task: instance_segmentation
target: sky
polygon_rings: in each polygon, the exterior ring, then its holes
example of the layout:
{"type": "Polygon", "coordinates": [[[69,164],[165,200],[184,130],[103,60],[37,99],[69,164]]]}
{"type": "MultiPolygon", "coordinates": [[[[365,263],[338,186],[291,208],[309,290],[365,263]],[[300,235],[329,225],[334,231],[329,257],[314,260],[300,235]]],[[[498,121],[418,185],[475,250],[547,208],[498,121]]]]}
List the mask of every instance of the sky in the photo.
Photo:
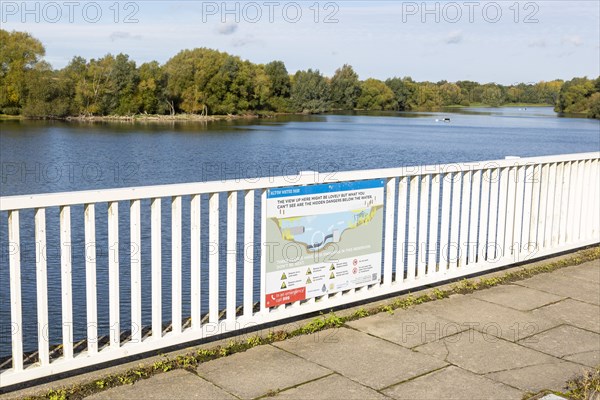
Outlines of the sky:
{"type": "Polygon", "coordinates": [[[381,1],[180,1],[49,1],[27,2],[1,0],[0,21],[3,29],[29,32],[41,41],[46,49],[46,60],[56,68],[63,68],[76,54],[88,59],[101,57],[108,53],[125,53],[138,63],[155,60],[163,63],[182,49],[206,47],[225,51],[256,63],[266,63],[276,59],[284,61],[289,73],[313,67],[329,77],[343,64],[351,64],[362,79],[410,76],[417,81],[466,80],[506,84],[538,82],[580,76],[597,77],[600,73],[600,5],[599,1],[381,1]]]}

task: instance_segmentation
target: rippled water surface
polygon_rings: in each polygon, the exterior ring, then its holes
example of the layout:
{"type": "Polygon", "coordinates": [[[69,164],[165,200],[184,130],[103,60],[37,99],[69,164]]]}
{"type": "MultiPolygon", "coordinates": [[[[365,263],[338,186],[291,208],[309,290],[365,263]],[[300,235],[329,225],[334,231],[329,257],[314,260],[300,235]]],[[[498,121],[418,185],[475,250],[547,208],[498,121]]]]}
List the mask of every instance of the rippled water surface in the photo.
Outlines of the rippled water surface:
{"type": "MultiPolygon", "coordinates": [[[[270,119],[224,121],[205,123],[73,123],[38,121],[0,121],[0,154],[2,171],[1,196],[252,177],[270,175],[291,175],[308,170],[323,172],[498,159],[507,156],[527,156],[596,151],[600,150],[600,122],[596,120],[559,118],[548,108],[472,108],[439,113],[388,113],[277,117],[270,119]]],[[[33,211],[21,211],[22,280],[25,346],[28,351],[36,347],[35,248],[33,233],[33,211]]],[[[58,209],[48,209],[46,213],[50,320],[54,321],[49,330],[52,343],[61,342],[60,319],[61,311],[58,209]]],[[[83,207],[75,205],[72,209],[73,285],[76,338],[85,337],[85,260],[83,241],[83,207]]],[[[108,333],[108,258],[113,251],[107,243],[106,231],[107,205],[96,207],[99,330],[102,335],[108,333]]],[[[10,354],[10,314],[6,227],[7,214],[0,215],[0,243],[2,250],[0,269],[0,355],[10,354]]],[[[127,240],[129,221],[126,202],[120,202],[119,232],[124,239],[119,244],[120,271],[122,326],[129,324],[129,270],[130,246],[127,240]]],[[[149,201],[142,201],[142,294],[144,324],[150,321],[149,201]]],[[[170,203],[163,199],[163,266],[170,266],[170,203]]],[[[189,243],[183,243],[183,282],[184,316],[189,314],[189,243]]],[[[163,276],[163,315],[166,321],[170,318],[170,270],[166,267],[163,276]]],[[[189,202],[183,201],[183,230],[189,233],[189,202]]],[[[204,268],[202,275],[203,314],[206,310],[207,274],[204,268]]],[[[203,224],[207,221],[207,198],[202,198],[203,224]]],[[[238,281],[238,298],[240,302],[242,283],[238,281]]],[[[202,247],[203,255],[208,254],[206,242],[202,247]]],[[[221,253],[221,266],[225,266],[225,256],[221,253]]],[[[222,195],[221,210],[227,208],[222,195]]],[[[224,227],[221,231],[222,244],[225,240],[224,227]]],[[[219,300],[224,304],[224,289],[219,300]]]]}

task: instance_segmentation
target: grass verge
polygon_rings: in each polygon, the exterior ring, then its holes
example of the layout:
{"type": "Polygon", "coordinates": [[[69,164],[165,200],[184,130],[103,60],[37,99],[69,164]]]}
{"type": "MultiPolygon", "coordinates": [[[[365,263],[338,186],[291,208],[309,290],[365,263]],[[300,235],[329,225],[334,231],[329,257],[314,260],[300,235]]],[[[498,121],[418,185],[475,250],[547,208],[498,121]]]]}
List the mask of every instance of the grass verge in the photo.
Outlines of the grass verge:
{"type": "MultiPolygon", "coordinates": [[[[186,369],[194,372],[199,364],[253,348],[260,345],[273,343],[297,336],[314,333],[326,329],[339,327],[348,322],[382,312],[392,313],[396,310],[409,308],[416,305],[449,297],[454,294],[465,294],[480,290],[529,278],[538,274],[551,272],[565,267],[577,265],[600,258],[600,247],[593,247],[576,253],[571,256],[552,262],[527,268],[522,268],[492,277],[484,277],[472,279],[464,279],[443,288],[435,288],[417,296],[411,294],[391,300],[381,305],[370,308],[361,307],[343,316],[331,312],[315,318],[308,323],[294,330],[272,330],[265,336],[253,335],[244,340],[232,340],[226,345],[197,350],[171,358],[166,356],[151,364],[140,364],[136,367],[122,373],[110,375],[90,382],[52,390],[41,395],[26,397],[26,399],[35,400],[47,399],[54,400],[77,400],[101,391],[126,384],[133,384],[142,379],[146,379],[156,374],[163,373],[176,369],[186,369]]],[[[587,396],[594,390],[600,393],[600,366],[592,373],[569,382],[566,395],[577,400],[592,398],[587,396]]]]}
{"type": "Polygon", "coordinates": [[[577,400],[600,399],[600,365],[593,370],[585,372],[582,376],[578,377],[567,382],[567,392],[565,393],[570,399],[577,400]]]}
{"type": "Polygon", "coordinates": [[[545,390],[535,393],[526,393],[522,398],[522,400],[535,400],[540,399],[547,395],[551,394],[572,400],[600,400],[600,364],[594,368],[592,370],[584,371],[582,375],[569,379],[566,383],[565,388],[565,392],[545,390]]]}

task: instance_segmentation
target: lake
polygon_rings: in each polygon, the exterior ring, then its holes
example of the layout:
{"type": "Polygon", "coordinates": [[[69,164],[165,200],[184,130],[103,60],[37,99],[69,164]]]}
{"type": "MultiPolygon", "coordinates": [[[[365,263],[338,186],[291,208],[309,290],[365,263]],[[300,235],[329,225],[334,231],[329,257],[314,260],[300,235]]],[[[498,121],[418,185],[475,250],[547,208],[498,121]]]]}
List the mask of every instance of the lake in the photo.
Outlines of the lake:
{"type": "MultiPolygon", "coordinates": [[[[243,178],[274,175],[293,175],[306,170],[325,172],[498,159],[507,156],[529,156],[596,151],[600,150],[600,120],[560,118],[548,107],[522,108],[471,108],[428,113],[347,113],[339,115],[283,116],[266,119],[243,119],[202,123],[72,123],[52,121],[0,121],[1,196],[12,195],[243,178]]],[[[25,351],[35,349],[37,341],[35,299],[35,245],[33,237],[33,211],[21,211],[22,278],[25,351]]],[[[73,231],[73,285],[76,340],[85,337],[85,266],[83,250],[82,206],[72,207],[73,231]]],[[[60,268],[58,222],[58,209],[48,209],[47,214],[49,301],[50,320],[60,320],[60,268]]],[[[0,273],[0,357],[10,353],[10,324],[8,280],[7,212],[0,215],[0,245],[2,250],[0,273]]],[[[99,330],[102,335],[108,333],[108,306],[107,259],[109,251],[106,247],[98,256],[98,286],[99,330]]],[[[149,236],[145,224],[149,217],[148,202],[142,203],[142,244],[144,324],[150,321],[149,236]]],[[[128,266],[129,244],[124,240],[119,245],[121,264],[121,294],[122,328],[129,324],[129,270],[128,266]]],[[[163,244],[163,297],[163,315],[167,321],[170,316],[170,231],[165,228],[163,244]]],[[[183,297],[189,300],[189,243],[183,244],[183,297]]],[[[97,207],[97,242],[106,242],[106,205],[97,207]]],[[[124,237],[128,231],[129,221],[124,203],[119,223],[124,237]]],[[[59,323],[49,328],[51,343],[59,343],[61,335],[59,323]]],[[[183,201],[183,232],[189,231],[189,204],[183,201]]],[[[203,314],[206,310],[207,275],[205,267],[202,274],[203,314]]],[[[163,204],[163,226],[169,225],[170,209],[163,204]]],[[[184,307],[184,315],[189,315],[189,301],[184,307]]],[[[203,243],[202,255],[207,254],[207,244],[203,243]]],[[[207,241],[206,230],[203,225],[203,240],[207,241]]],[[[203,203],[203,224],[207,220],[203,203]]],[[[225,259],[222,251],[222,267],[225,259]]]]}
{"type": "Polygon", "coordinates": [[[321,172],[498,159],[507,156],[532,156],[598,150],[600,143],[600,120],[557,118],[550,107],[521,109],[515,108],[480,108],[458,109],[451,113],[395,113],[298,116],[199,123],[76,123],[37,121],[0,121],[0,156],[2,164],[1,196],[10,195],[147,185],[274,175],[292,175],[301,170],[316,170],[321,172]],[[445,117],[451,118],[451,123],[435,122],[445,117]]]}

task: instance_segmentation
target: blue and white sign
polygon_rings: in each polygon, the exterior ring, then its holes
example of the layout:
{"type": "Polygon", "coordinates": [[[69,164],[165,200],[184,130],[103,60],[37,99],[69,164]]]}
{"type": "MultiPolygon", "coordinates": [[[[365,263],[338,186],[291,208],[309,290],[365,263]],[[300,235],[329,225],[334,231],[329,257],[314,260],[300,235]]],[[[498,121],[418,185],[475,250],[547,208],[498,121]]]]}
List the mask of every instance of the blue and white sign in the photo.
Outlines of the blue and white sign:
{"type": "Polygon", "coordinates": [[[265,277],[266,303],[269,307],[379,282],[380,276],[383,223],[384,179],[373,180],[270,189],[267,193],[266,216],[266,238],[270,250],[267,255],[265,277]]]}

